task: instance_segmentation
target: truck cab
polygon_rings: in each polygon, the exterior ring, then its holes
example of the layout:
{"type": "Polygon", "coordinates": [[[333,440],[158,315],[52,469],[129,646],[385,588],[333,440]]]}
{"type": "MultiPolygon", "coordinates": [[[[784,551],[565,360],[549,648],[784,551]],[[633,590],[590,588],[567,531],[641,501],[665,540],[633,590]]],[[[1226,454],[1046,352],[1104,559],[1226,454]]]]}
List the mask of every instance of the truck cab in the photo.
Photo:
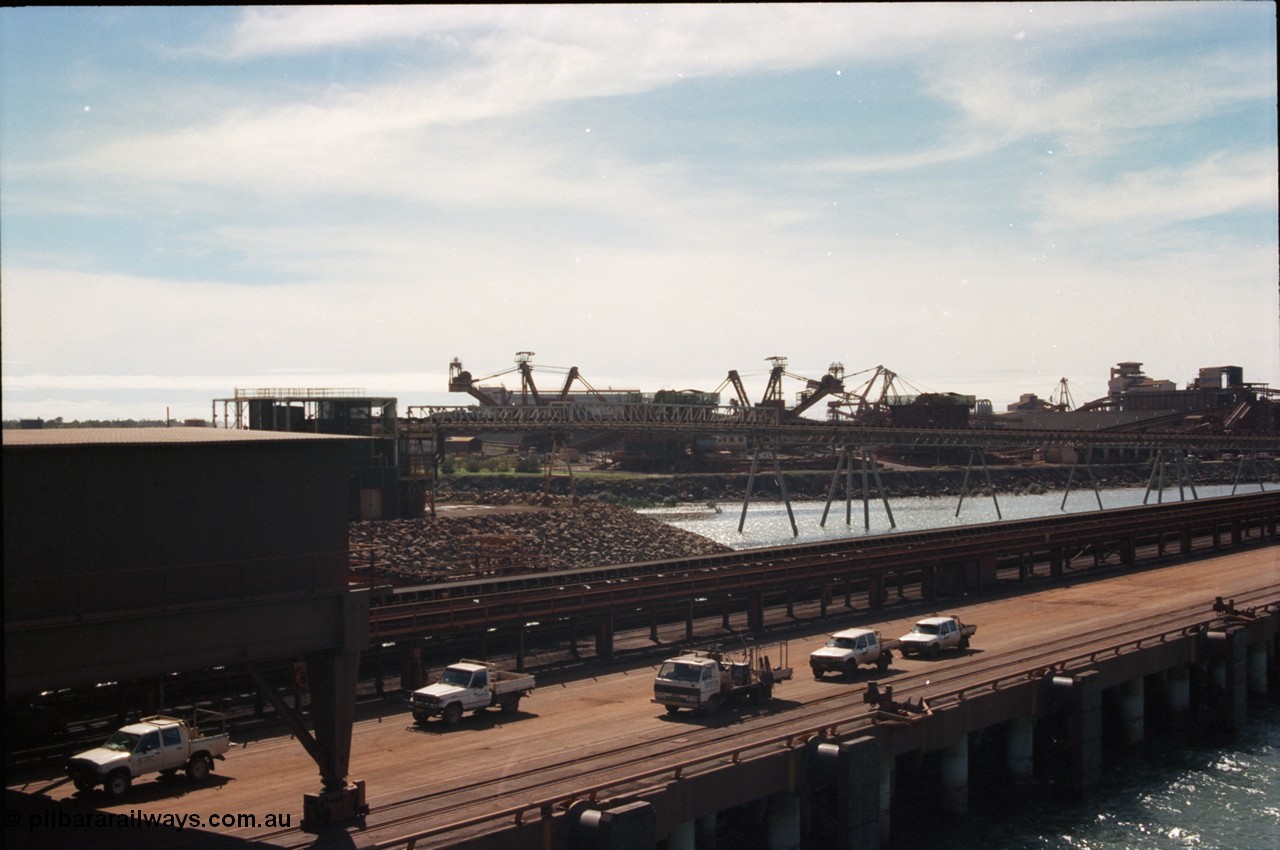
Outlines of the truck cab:
{"type": "Polygon", "coordinates": [[[694,709],[704,707],[717,700],[722,688],[719,663],[713,658],[697,655],[688,655],[663,661],[655,680],[655,695],[661,697],[667,705],[694,709]]]}
{"type": "Polygon", "coordinates": [[[674,714],[684,708],[714,715],[723,705],[742,699],[758,702],[770,700],[775,684],[790,678],[793,672],[786,664],[786,643],[779,643],[775,655],[779,662],[777,667],[761,647],[749,646],[734,658],[717,648],[691,651],[663,662],[655,676],[653,702],[664,706],[668,714],[674,714]]]}

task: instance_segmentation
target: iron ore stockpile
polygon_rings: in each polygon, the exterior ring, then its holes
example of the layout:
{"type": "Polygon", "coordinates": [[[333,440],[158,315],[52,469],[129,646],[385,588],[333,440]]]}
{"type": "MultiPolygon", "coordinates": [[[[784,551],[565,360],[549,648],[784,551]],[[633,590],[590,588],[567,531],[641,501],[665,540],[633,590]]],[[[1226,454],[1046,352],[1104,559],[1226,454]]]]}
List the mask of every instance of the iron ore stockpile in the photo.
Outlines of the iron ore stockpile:
{"type": "Polygon", "coordinates": [[[732,551],[727,547],[693,533],[674,528],[626,508],[595,501],[574,501],[561,497],[544,506],[523,504],[494,506],[460,505],[438,506],[437,516],[402,520],[351,522],[349,537],[353,559],[378,578],[413,583],[481,576],[564,569],[674,558],[732,551]]]}

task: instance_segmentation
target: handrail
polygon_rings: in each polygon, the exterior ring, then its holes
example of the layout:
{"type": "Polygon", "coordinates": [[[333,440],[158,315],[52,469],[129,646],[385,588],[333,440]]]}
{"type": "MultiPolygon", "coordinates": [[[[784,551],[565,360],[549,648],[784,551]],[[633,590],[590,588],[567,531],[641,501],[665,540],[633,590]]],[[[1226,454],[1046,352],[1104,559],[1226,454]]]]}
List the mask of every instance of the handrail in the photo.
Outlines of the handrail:
{"type": "MultiPolygon", "coordinates": [[[[545,818],[558,809],[567,809],[568,805],[582,799],[597,800],[602,791],[634,784],[657,776],[668,775],[677,781],[685,777],[691,768],[727,759],[732,764],[739,764],[744,752],[780,745],[790,752],[815,737],[837,738],[837,729],[851,723],[838,735],[846,737],[874,726],[874,709],[869,709],[860,715],[833,722],[827,722],[751,743],[722,749],[672,765],[646,770],[617,779],[591,785],[569,794],[562,793],[506,808],[500,811],[430,828],[413,834],[371,844],[371,850],[388,850],[402,846],[412,850],[419,840],[489,822],[512,820],[515,825],[522,825],[526,812],[537,811],[545,818]]],[[[1122,648],[1130,646],[1140,647],[1143,641],[1153,639],[1167,640],[1170,636],[1185,637],[1198,632],[1211,630],[1212,624],[1228,618],[1214,617],[1196,624],[1124,641],[1108,648],[1078,655],[1048,665],[1024,669],[976,684],[923,698],[934,711],[941,703],[962,701],[969,692],[980,690],[998,690],[1003,683],[1032,681],[1048,677],[1055,669],[1065,673],[1073,664],[1086,660],[1095,664],[1097,656],[1109,652],[1117,656],[1122,648]]],[[[1269,613],[1280,609],[1279,601],[1262,606],[1269,613]]]]}
{"type": "MultiPolygon", "coordinates": [[[[1003,552],[1043,551],[1079,543],[1093,543],[1135,535],[1158,536],[1183,527],[1201,528],[1254,515],[1241,515],[1236,505],[1203,501],[1192,506],[1160,506],[1162,526],[1150,507],[1120,510],[1138,513],[1121,515],[1100,530],[1094,521],[1071,517],[1055,518],[1049,526],[1022,520],[1023,528],[991,529],[985,534],[950,539],[931,534],[887,538],[888,545],[874,547],[854,538],[835,548],[829,543],[795,545],[788,550],[766,550],[615,567],[608,571],[594,568],[489,580],[430,585],[449,597],[389,603],[371,608],[371,639],[379,640],[425,628],[462,628],[479,620],[496,625],[726,593],[760,591],[825,581],[850,581],[893,572],[914,573],[932,566],[966,560],[1000,546],[1003,552]]],[[[1250,505],[1280,503],[1280,493],[1266,496],[1249,495],[1250,505]]]]}

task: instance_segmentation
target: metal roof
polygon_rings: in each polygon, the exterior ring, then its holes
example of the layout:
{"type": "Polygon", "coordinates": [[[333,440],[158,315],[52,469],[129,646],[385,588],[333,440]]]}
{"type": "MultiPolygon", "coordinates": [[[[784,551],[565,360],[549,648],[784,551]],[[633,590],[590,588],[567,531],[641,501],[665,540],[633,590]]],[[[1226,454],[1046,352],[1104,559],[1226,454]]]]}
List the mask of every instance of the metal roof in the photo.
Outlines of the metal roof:
{"type": "Polygon", "coordinates": [[[83,446],[94,445],[215,444],[368,439],[360,436],[317,434],[306,432],[291,432],[177,426],[171,427],[97,428],[2,429],[3,446],[83,446]]]}

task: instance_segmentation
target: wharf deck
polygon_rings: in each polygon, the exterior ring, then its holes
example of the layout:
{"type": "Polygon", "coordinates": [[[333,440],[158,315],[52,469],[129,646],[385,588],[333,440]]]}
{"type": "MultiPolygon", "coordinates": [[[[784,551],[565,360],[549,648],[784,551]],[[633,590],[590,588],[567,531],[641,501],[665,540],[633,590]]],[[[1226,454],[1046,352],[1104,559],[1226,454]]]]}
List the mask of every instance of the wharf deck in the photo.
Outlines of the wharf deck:
{"type": "MultiPolygon", "coordinates": [[[[865,681],[798,679],[779,688],[772,703],[705,719],[666,716],[649,702],[654,664],[630,662],[555,681],[540,677],[540,687],[515,716],[486,713],[452,728],[417,728],[402,704],[387,702],[385,713],[356,724],[350,777],[365,780],[372,811],[364,824],[317,837],[296,831],[240,826],[183,830],[182,847],[223,848],[249,841],[279,847],[320,846],[371,847],[419,831],[522,804],[620,782],[645,771],[668,769],[691,756],[729,749],[867,713],[860,703],[865,681]]],[[[938,660],[897,658],[888,673],[875,676],[902,700],[925,697],[1037,663],[1031,648],[1071,647],[1070,655],[1109,645],[1130,623],[1145,620],[1153,634],[1192,618],[1210,620],[1215,597],[1280,603],[1280,545],[1266,545],[1231,554],[1201,557],[1182,564],[1115,574],[1097,574],[1014,598],[948,605],[946,610],[980,626],[979,638],[967,654],[938,660]]],[[[127,800],[114,804],[97,795],[81,796],[61,777],[30,777],[8,786],[10,800],[47,801],[64,814],[200,815],[205,825],[213,814],[254,815],[261,824],[268,815],[290,813],[297,827],[302,794],[316,791],[315,767],[297,742],[283,736],[232,749],[207,787],[178,782],[140,782],[127,800]]],[[[918,612],[873,622],[866,613],[833,615],[790,640],[793,660],[820,646],[828,631],[850,625],[872,625],[888,637],[905,633],[918,612]]],[[[47,846],[111,846],[111,834],[72,830],[47,846]]],[[[449,847],[468,829],[420,841],[418,847],[449,847]]],[[[119,830],[134,848],[162,830],[119,830]]],[[[6,828],[14,846],[40,846],[6,828]]]]}

